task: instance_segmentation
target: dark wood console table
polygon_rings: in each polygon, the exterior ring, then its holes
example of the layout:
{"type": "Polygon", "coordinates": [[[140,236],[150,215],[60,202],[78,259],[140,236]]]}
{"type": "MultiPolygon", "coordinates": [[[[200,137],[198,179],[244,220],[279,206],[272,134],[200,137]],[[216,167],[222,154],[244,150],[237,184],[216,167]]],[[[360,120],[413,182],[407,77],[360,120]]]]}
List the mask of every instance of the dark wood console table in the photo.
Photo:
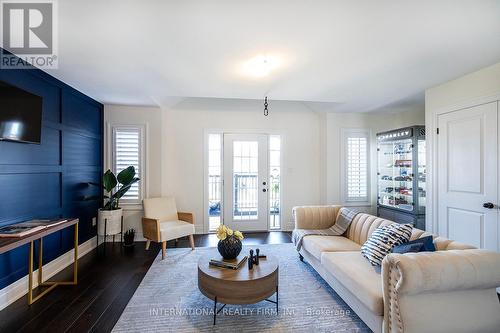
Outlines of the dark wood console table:
{"type": "Polygon", "coordinates": [[[0,238],[0,254],[1,254],[29,243],[30,244],[29,249],[28,269],[29,271],[28,275],[29,279],[28,286],[28,304],[30,305],[45,295],[59,285],[77,285],[78,263],[78,219],[71,218],[66,221],[56,225],[22,237],[0,238]],[[64,229],[74,225],[74,251],[73,274],[73,281],[43,281],[42,269],[43,247],[43,237],[64,229]],[[46,286],[48,288],[33,298],[33,280],[34,242],[39,240],[38,276],[38,286],[46,286]]]}

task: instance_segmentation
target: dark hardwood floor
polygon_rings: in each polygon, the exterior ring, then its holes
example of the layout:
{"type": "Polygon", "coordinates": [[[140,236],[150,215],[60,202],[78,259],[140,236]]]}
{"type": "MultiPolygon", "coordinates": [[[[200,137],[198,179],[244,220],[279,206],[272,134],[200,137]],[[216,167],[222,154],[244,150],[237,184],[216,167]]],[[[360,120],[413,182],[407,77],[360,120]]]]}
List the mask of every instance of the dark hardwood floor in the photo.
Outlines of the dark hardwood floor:
{"type": "MultiPolygon", "coordinates": [[[[108,243],[102,244],[79,260],[78,286],[60,286],[32,305],[28,307],[26,297],[21,298],[0,312],[0,332],[110,332],[160,250],[158,244],[152,243],[149,251],[144,251],[144,242],[137,242],[135,248],[125,249],[118,244],[108,243]]],[[[286,232],[267,232],[263,233],[246,233],[244,241],[246,245],[286,243],[291,242],[290,233],[286,232]]],[[[218,240],[214,234],[209,235],[195,235],[195,247],[216,246],[218,240]]],[[[70,279],[73,273],[70,266],[51,279],[56,280],[70,279]]],[[[166,249],[174,247],[189,247],[188,239],[180,239],[176,245],[174,241],[168,242],[166,249]]]]}

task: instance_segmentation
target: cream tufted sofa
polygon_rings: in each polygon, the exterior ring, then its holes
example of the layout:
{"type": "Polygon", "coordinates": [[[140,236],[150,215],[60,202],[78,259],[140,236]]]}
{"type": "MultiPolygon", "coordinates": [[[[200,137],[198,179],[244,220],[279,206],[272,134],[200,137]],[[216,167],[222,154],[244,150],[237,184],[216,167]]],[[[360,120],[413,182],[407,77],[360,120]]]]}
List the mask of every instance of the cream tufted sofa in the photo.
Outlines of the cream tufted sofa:
{"type": "MultiPolygon", "coordinates": [[[[500,332],[500,305],[495,288],[500,287],[500,253],[482,250],[441,237],[435,237],[434,241],[437,251],[405,254],[389,254],[383,261],[381,269],[373,267],[360,253],[361,246],[377,227],[395,223],[369,214],[359,213],[343,236],[323,236],[311,235],[304,237],[300,254],[301,260],[305,259],[314,268],[373,331],[380,332],[500,332]]],[[[332,226],[335,222],[340,206],[304,206],[294,208],[295,228],[304,229],[324,229],[332,226]]],[[[418,229],[414,229],[411,240],[432,234],[418,229]]]]}

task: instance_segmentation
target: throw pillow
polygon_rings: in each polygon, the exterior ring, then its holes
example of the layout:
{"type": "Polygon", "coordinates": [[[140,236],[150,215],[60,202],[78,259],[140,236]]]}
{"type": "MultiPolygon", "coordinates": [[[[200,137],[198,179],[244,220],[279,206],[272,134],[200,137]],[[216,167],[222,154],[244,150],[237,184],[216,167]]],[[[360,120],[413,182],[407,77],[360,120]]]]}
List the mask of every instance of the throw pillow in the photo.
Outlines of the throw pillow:
{"type": "Polygon", "coordinates": [[[404,224],[392,223],[392,224],[377,228],[363,245],[360,252],[366,257],[373,266],[380,266],[384,257],[391,251],[393,247],[405,243],[409,241],[413,228],[411,224],[404,224]]]}
{"type": "Polygon", "coordinates": [[[428,236],[420,238],[414,240],[394,247],[392,250],[393,253],[397,253],[418,252],[424,252],[428,251],[431,252],[436,251],[436,249],[433,242],[433,237],[431,236],[428,236]],[[419,244],[419,247],[413,246],[413,244],[419,244]]]}
{"type": "Polygon", "coordinates": [[[425,244],[421,242],[417,243],[409,242],[394,247],[391,252],[393,253],[397,253],[401,254],[413,252],[421,252],[423,248],[424,245],[425,244]]]}
{"type": "Polygon", "coordinates": [[[420,251],[428,251],[432,252],[436,251],[435,244],[434,246],[433,240],[433,236],[427,236],[415,240],[415,242],[423,242],[423,249],[420,251]]]}

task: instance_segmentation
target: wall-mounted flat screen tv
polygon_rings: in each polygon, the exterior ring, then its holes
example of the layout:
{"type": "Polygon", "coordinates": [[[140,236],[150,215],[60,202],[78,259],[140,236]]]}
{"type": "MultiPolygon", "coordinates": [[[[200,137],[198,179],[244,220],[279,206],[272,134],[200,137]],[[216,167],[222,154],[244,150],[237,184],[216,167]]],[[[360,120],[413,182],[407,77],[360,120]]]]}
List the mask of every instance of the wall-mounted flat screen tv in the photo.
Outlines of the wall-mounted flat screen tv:
{"type": "Polygon", "coordinates": [[[33,94],[4,82],[0,81],[0,140],[24,142],[27,143],[35,143],[40,144],[41,140],[42,116],[42,97],[33,94]]]}

